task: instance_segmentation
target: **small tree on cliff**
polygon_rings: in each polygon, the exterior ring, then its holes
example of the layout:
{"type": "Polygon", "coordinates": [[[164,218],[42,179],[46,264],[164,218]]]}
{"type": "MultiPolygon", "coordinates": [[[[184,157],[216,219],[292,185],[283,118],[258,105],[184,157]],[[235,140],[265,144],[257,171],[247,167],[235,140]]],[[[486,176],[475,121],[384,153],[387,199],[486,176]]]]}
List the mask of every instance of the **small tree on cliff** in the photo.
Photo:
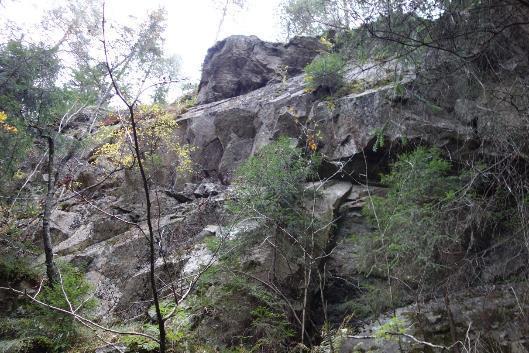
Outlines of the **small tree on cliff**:
{"type": "Polygon", "coordinates": [[[320,235],[325,227],[310,209],[311,198],[317,199],[317,193],[313,188],[306,189],[307,180],[316,177],[320,159],[315,152],[316,146],[309,142],[306,150],[295,146],[295,140],[284,137],[266,146],[240,166],[237,172],[234,187],[234,199],[229,208],[239,217],[257,219],[265,227],[265,232],[257,232],[253,238],[249,240],[250,244],[256,243],[269,244],[272,254],[272,260],[268,281],[272,288],[283,285],[277,280],[278,263],[279,259],[296,262],[303,258],[303,290],[300,294],[302,303],[301,316],[292,310],[300,329],[302,343],[311,338],[307,335],[308,309],[308,296],[312,282],[314,268],[318,261],[318,257],[323,253],[325,245],[320,235]]]}
{"type": "Polygon", "coordinates": [[[146,153],[145,149],[151,141],[141,141],[140,130],[137,119],[138,113],[138,107],[142,94],[151,89],[165,85],[173,81],[170,77],[175,73],[167,69],[173,67],[168,65],[169,61],[164,57],[162,49],[163,41],[162,34],[164,30],[164,12],[160,10],[149,14],[147,24],[140,29],[137,35],[141,40],[136,43],[142,48],[141,55],[136,56],[133,64],[136,80],[121,81],[116,74],[111,57],[112,44],[106,31],[107,23],[103,6],[102,27],[103,46],[105,61],[105,66],[115,93],[121,102],[126,106],[132,138],[132,148],[134,152],[132,165],[136,165],[140,174],[142,187],[145,200],[145,207],[147,226],[147,235],[149,247],[149,279],[155,310],[159,334],[159,345],[161,353],[166,353],[166,337],[165,322],[167,318],[162,314],[155,271],[155,265],[157,258],[156,245],[157,241],[153,221],[150,179],[146,165],[146,153]]]}
{"type": "Polygon", "coordinates": [[[58,86],[56,80],[62,67],[57,55],[57,46],[48,48],[43,45],[25,45],[20,42],[11,40],[0,48],[0,70],[6,77],[0,89],[0,108],[3,118],[0,140],[5,147],[2,152],[0,167],[3,177],[7,177],[2,184],[8,188],[2,191],[11,195],[11,209],[13,207],[21,190],[17,193],[9,189],[9,182],[17,171],[30,148],[42,151],[41,163],[46,158],[45,169],[47,176],[42,218],[42,234],[48,280],[50,285],[57,281],[57,270],[54,263],[50,225],[50,218],[53,207],[56,182],[60,167],[72,154],[66,153],[58,164],[57,158],[63,150],[70,149],[76,144],[60,135],[73,117],[85,106],[91,102],[87,93],[91,87],[85,87],[85,92],[78,92],[69,85],[58,86]]]}

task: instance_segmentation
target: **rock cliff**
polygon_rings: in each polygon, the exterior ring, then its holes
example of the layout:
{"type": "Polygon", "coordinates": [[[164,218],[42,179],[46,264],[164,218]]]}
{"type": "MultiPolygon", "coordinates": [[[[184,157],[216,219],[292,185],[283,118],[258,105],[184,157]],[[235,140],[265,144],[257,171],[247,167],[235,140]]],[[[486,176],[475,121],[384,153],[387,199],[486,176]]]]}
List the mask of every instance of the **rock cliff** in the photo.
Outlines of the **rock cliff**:
{"type": "MultiPolygon", "coordinates": [[[[175,138],[195,146],[192,157],[200,173],[187,181],[166,180],[156,186],[156,223],[167,253],[155,263],[161,280],[166,273],[177,273],[179,278],[191,278],[212,260],[215,250],[203,243],[206,238],[238,238],[257,231],[261,224],[249,222],[234,225],[227,221],[224,206],[229,194],[234,171],[244,161],[281,136],[288,136],[301,145],[314,138],[324,160],[319,172],[324,182],[307,184],[306,189],[316,188],[321,192],[318,198],[317,217],[329,224],[324,239],[330,250],[320,263],[328,277],[324,288],[310,288],[313,314],[314,335],[323,321],[319,312],[322,305],[326,306],[331,324],[337,327],[352,313],[351,304],[359,294],[359,287],[369,281],[360,274],[352,256],[357,250],[349,235],[369,236],[372,229],[361,210],[372,195],[385,195],[386,189],[379,183],[379,174],[388,169],[396,154],[412,145],[438,146],[456,163],[464,163],[469,155],[505,155],[490,146],[513,136],[526,123],[517,119],[515,108],[503,99],[494,99],[479,91],[466,95],[466,83],[458,76],[448,76],[433,82],[429,73],[416,66],[384,62],[349,63],[346,72],[347,92],[331,98],[305,90],[302,68],[323,49],[315,38],[296,38],[287,44],[265,43],[254,37],[233,36],[220,42],[208,51],[198,94],[198,105],[175,118],[181,129],[175,138]],[[318,302],[322,291],[328,300],[325,304],[318,302]]],[[[97,314],[104,321],[111,322],[117,318],[133,319],[144,315],[149,306],[148,268],[141,198],[127,191],[129,186],[137,182],[128,172],[119,172],[80,198],[64,198],[52,215],[55,251],[59,257],[85,269],[101,304],[97,314]]],[[[396,312],[413,329],[410,334],[438,345],[449,345],[450,325],[455,325],[457,338],[469,331],[472,337],[486,335],[491,342],[507,348],[506,352],[528,352],[527,307],[517,301],[523,289],[507,284],[496,287],[498,279],[506,281],[527,268],[526,255],[516,256],[501,242],[484,255],[480,273],[476,274],[483,286],[475,291],[463,291],[451,297],[453,317],[449,318],[446,305],[438,298],[431,298],[422,306],[405,306],[396,312]]],[[[341,352],[396,352],[400,342],[390,340],[384,344],[372,336],[374,331],[390,319],[384,315],[378,323],[353,322],[359,332],[337,332],[336,337],[343,335],[341,352]]],[[[193,325],[206,331],[216,343],[230,345],[247,324],[246,319],[204,311],[193,325]]],[[[527,70],[527,57],[514,57],[497,74],[505,77],[501,82],[490,76],[483,84],[501,87],[516,84],[512,78],[527,70]]],[[[257,247],[242,260],[256,278],[264,280],[272,255],[264,248],[257,247]]],[[[285,292],[294,292],[300,288],[300,269],[287,263],[279,270],[278,280],[285,292]]],[[[407,352],[438,350],[405,337],[400,349],[407,352]]],[[[97,179],[98,173],[94,166],[85,162],[74,177],[79,181],[88,178],[97,179]]],[[[301,298],[294,298],[290,305],[299,311],[301,298]]],[[[28,235],[35,231],[32,225],[21,222],[28,235]]],[[[162,293],[171,293],[168,278],[162,293]]],[[[518,150],[518,156],[523,157],[528,151],[518,150]]],[[[383,279],[368,279],[381,285],[383,279]]]]}

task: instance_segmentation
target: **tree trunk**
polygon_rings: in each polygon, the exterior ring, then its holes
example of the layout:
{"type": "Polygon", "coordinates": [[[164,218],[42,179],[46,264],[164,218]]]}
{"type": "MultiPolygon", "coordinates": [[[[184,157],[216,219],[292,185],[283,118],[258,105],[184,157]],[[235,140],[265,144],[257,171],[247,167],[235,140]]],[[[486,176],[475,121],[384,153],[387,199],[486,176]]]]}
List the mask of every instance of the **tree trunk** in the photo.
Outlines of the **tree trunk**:
{"type": "Polygon", "coordinates": [[[118,86],[116,79],[113,74],[108,57],[107,43],[105,38],[105,11],[103,2],[103,16],[102,21],[103,43],[106,67],[111,80],[112,85],[117,95],[128,108],[132,131],[134,147],[134,153],[137,159],[138,167],[140,171],[146,204],[149,245],[150,265],[150,272],[149,277],[156,314],[159,331],[159,353],[166,353],[166,339],[165,322],[161,312],[156,282],[155,269],[156,256],[155,247],[154,231],[152,223],[152,215],[150,194],[150,190],[148,181],[143,164],[142,158],[142,153],[139,145],[138,132],[134,113],[134,109],[137,99],[130,104],[121,92],[118,86]]]}
{"type": "Polygon", "coordinates": [[[449,298],[448,291],[445,287],[444,294],[444,300],[448,318],[449,325],[451,338],[452,339],[453,349],[452,347],[453,352],[458,353],[460,352],[459,346],[456,344],[457,340],[457,331],[451,308],[449,298]]]}
{"type": "Polygon", "coordinates": [[[43,244],[45,255],[45,261],[48,280],[51,287],[57,281],[58,273],[53,260],[53,250],[51,237],[50,224],[51,213],[53,205],[54,187],[55,187],[54,178],[54,168],[55,146],[53,138],[48,136],[47,138],[48,144],[48,171],[47,192],[44,205],[43,218],[43,244]]]}
{"type": "Polygon", "coordinates": [[[134,148],[142,180],[143,187],[145,195],[147,216],[147,222],[149,234],[150,266],[150,283],[152,291],[159,331],[160,349],[160,353],[166,353],[166,336],[164,319],[161,313],[155,275],[155,266],[156,258],[154,232],[152,222],[150,191],[147,178],[142,160],[137,133],[137,128],[134,113],[134,107],[129,104],[129,112],[131,120],[134,144],[134,148]]]}
{"type": "Polygon", "coordinates": [[[348,29],[350,29],[350,16],[348,6],[348,2],[347,0],[343,0],[342,2],[343,6],[344,16],[344,26],[348,29]]]}
{"type": "Polygon", "coordinates": [[[226,0],[226,2],[222,12],[221,18],[220,18],[216,34],[215,41],[216,42],[218,41],[221,30],[226,16],[229,4],[229,0],[226,0]]]}

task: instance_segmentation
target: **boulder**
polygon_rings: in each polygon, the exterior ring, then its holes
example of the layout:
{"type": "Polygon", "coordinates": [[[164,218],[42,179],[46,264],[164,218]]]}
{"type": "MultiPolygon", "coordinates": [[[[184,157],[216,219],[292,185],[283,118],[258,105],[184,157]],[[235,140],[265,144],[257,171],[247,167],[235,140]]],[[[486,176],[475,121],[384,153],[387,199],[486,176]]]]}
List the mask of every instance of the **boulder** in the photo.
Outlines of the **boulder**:
{"type": "Polygon", "coordinates": [[[213,102],[247,93],[264,86],[272,80],[281,81],[284,74],[290,76],[300,74],[304,68],[324,47],[316,38],[302,37],[297,37],[286,43],[271,43],[262,41],[255,36],[244,36],[236,35],[217,42],[208,52],[203,64],[201,81],[199,86],[198,103],[203,104],[213,102]]]}
{"type": "Polygon", "coordinates": [[[61,241],[69,238],[75,231],[78,227],[81,221],[81,215],[73,212],[67,212],[60,210],[56,209],[51,213],[50,222],[50,227],[52,236],[55,241],[61,241]]]}
{"type": "Polygon", "coordinates": [[[222,227],[218,225],[207,225],[196,237],[196,241],[201,241],[206,238],[209,237],[218,236],[222,236],[222,227]]]}
{"type": "Polygon", "coordinates": [[[183,187],[179,190],[166,190],[165,193],[176,200],[181,203],[186,203],[191,201],[195,199],[194,191],[197,189],[197,185],[192,183],[185,183],[183,187]]]}
{"type": "Polygon", "coordinates": [[[195,276],[204,268],[209,265],[215,263],[215,255],[209,250],[205,244],[200,243],[195,245],[193,249],[187,254],[187,260],[184,265],[181,272],[183,277],[195,276]]]}
{"type": "Polygon", "coordinates": [[[194,190],[194,196],[198,198],[202,198],[219,195],[219,194],[225,190],[225,187],[219,184],[207,182],[205,182],[201,184],[194,190]]]}
{"type": "Polygon", "coordinates": [[[332,222],[336,212],[344,199],[348,195],[352,188],[352,183],[345,181],[341,181],[332,180],[328,181],[310,183],[305,186],[306,209],[313,210],[315,216],[326,223],[332,222]]]}
{"type": "MultiPolygon", "coordinates": [[[[528,352],[527,339],[529,332],[526,320],[525,314],[529,308],[526,302],[517,302],[517,296],[527,290],[526,285],[511,284],[488,287],[474,288],[472,292],[463,291],[450,296],[450,308],[455,337],[459,342],[460,351],[470,351],[470,344],[472,351],[487,352],[489,347],[494,347],[494,351],[501,352],[528,352]]],[[[397,309],[394,313],[398,320],[393,319],[393,314],[383,315],[364,327],[355,335],[347,334],[339,352],[344,353],[369,352],[375,353],[412,352],[445,352],[450,350],[438,347],[441,346],[450,347],[453,343],[450,331],[450,321],[445,302],[441,299],[424,303],[419,306],[413,305],[397,309]],[[390,320],[398,324],[407,335],[394,336],[388,335],[383,339],[381,332],[390,328],[390,320]],[[435,348],[417,341],[424,341],[438,346],[435,348]]]]}

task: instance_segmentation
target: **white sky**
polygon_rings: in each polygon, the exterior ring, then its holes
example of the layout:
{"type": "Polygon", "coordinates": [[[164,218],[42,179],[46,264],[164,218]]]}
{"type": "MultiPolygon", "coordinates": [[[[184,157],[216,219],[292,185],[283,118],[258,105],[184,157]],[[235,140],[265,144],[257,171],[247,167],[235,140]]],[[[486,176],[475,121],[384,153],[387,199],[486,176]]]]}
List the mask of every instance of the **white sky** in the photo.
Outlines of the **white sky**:
{"type": "MultiPolygon", "coordinates": [[[[182,74],[196,81],[200,76],[200,68],[208,48],[213,45],[222,11],[223,0],[106,0],[107,17],[120,21],[125,21],[129,15],[143,17],[148,10],[163,6],[167,9],[168,14],[167,43],[167,53],[179,55],[182,60],[182,74]]],[[[273,41],[281,41],[278,10],[280,0],[247,0],[247,9],[234,11],[225,19],[219,39],[226,37],[233,34],[256,35],[264,40],[273,41]]],[[[34,25],[38,22],[45,9],[52,8],[65,0],[3,0],[0,6],[0,18],[12,20],[22,27],[34,25]]]]}

